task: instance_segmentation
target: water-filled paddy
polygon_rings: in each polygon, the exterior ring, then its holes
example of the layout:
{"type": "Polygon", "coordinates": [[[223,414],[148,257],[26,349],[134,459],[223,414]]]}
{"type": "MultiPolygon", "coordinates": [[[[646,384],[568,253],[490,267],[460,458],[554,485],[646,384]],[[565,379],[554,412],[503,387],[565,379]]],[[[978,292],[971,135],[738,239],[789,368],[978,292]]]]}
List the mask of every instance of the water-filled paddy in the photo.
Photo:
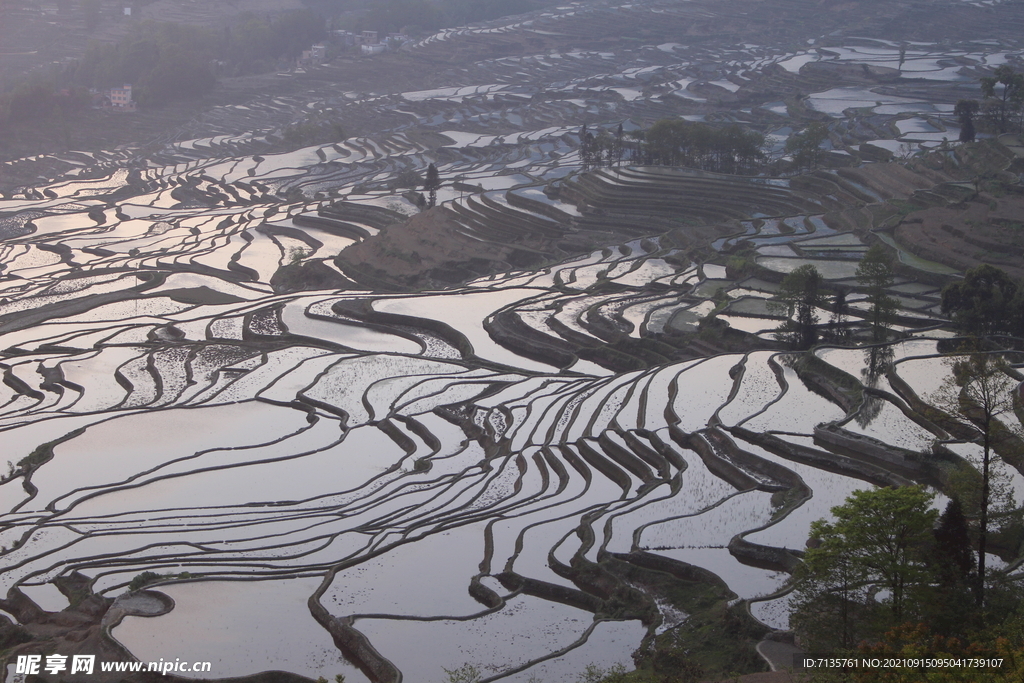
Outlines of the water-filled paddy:
{"type": "MultiPolygon", "coordinates": [[[[8,528],[0,533],[5,589],[21,581],[47,610],[64,607],[47,579],[80,570],[113,596],[142,571],[192,574],[200,580],[164,587],[178,605],[166,616],[128,619],[114,633],[137,657],[216,659],[216,675],[243,675],[271,668],[362,681],[310,614],[307,601],[330,569],[344,562],[321,601],[334,615],[371,614],[354,625],[411,680],[432,680],[467,662],[512,681],[571,679],[587,665],[627,664],[646,630],[638,621],[595,621],[592,612],[521,593],[493,612],[468,593],[474,575],[500,598],[510,593],[494,576],[506,570],[569,589],[578,586],[552,567],[640,549],[709,569],[746,600],[778,590],[786,575],[741,564],[727,547],[735,536],[768,525],[781,509],[764,476],[694,441],[691,432],[738,425],[810,447],[817,424],[843,421],[846,411],[806,385],[772,347],[747,353],[698,328],[723,289],[734,299],[718,318],[770,340],[766,301],[778,284],[736,279],[724,253],[687,255],[654,234],[670,212],[673,227],[723,222],[711,241],[725,252],[743,238],[759,249],[758,263],[781,275],[807,263],[850,285],[864,241],[840,227],[829,197],[786,177],[750,182],[687,173],[684,183],[660,170],[623,166],[591,175],[594,193],[559,191],[578,182],[580,117],[609,133],[664,116],[718,122],[734,97],[783,144],[804,122],[794,93],[771,89],[756,103],[762,74],[799,84],[804,103],[847,127],[831,141],[838,154],[865,142],[901,153],[905,142],[934,143],[957,135],[943,81],[972,81],[971,65],[1011,60],[1003,47],[913,45],[900,66],[895,42],[781,49],[744,42],[698,54],[667,36],[633,50],[538,49],[536,54],[492,58],[398,98],[356,92],[273,97],[231,109],[253,125],[181,134],[138,168],[139,186],[128,184],[128,153],[80,158],[76,171],[41,186],[59,197],[2,199],[0,210],[26,211],[10,224],[20,232],[31,214],[35,230],[4,241],[0,341],[7,383],[0,385],[0,423],[15,479],[0,485],[8,528]],[[456,229],[476,244],[496,238],[480,207],[496,212],[515,249],[535,249],[517,231],[544,225],[557,249],[537,248],[536,267],[476,265],[469,285],[373,293],[365,282],[334,280],[321,291],[286,292],[269,281],[291,259],[349,278],[334,256],[357,239],[318,213],[337,198],[386,214],[350,220],[373,236],[417,209],[388,183],[406,168],[419,171],[435,160],[446,182],[438,198],[464,217],[456,229]],[[393,128],[325,145],[257,154],[273,126],[328,107],[393,128]],[[652,215],[630,226],[623,197],[660,190],[673,201],[702,196],[702,183],[723,184],[698,217],[639,201],[652,215]],[[916,79],[913,96],[863,79],[853,86],[831,69],[839,62],[875,68],[887,79],[916,79]],[[17,463],[50,441],[70,435],[30,476],[17,463]],[[356,319],[361,304],[407,319],[378,326],[356,319]],[[537,334],[524,340],[500,325],[510,320],[537,334]],[[598,245],[583,239],[597,228],[609,236],[598,245]],[[739,206],[745,192],[764,198],[739,206]]],[[[813,495],[776,524],[747,535],[754,542],[800,549],[811,522],[864,482],[796,463],[739,440],[737,445],[802,478],[813,495]]],[[[520,19],[441,31],[413,50],[528,31],[554,42],[587,12],[575,5],[520,19]]],[[[893,446],[926,448],[934,437],[884,400],[844,425],[893,446]]],[[[930,341],[895,349],[896,372],[926,399],[944,374],[930,341]]],[[[862,350],[823,349],[818,358],[862,380],[862,350]]],[[[876,203],[890,189],[835,174],[819,178],[876,203]]],[[[937,290],[901,283],[901,306],[921,311],[937,290]]],[[[753,604],[753,614],[774,626],[785,626],[785,601],[753,604]]],[[[638,2],[615,9],[625,18],[656,8],[657,25],[672,21],[675,9],[638,2]]],[[[903,263],[935,273],[947,272],[901,249],[903,263]]],[[[659,598],[662,615],[685,618],[659,598]]]]}
{"type": "Polygon", "coordinates": [[[173,660],[212,661],[211,672],[219,676],[241,676],[264,670],[286,669],[312,677],[344,674],[346,681],[367,681],[363,674],[340,656],[329,634],[313,620],[305,606],[305,600],[318,588],[319,578],[246,582],[236,581],[186,583],[158,588],[175,600],[175,608],[168,614],[157,617],[126,617],[122,625],[114,630],[114,636],[144,661],[173,660]]]}

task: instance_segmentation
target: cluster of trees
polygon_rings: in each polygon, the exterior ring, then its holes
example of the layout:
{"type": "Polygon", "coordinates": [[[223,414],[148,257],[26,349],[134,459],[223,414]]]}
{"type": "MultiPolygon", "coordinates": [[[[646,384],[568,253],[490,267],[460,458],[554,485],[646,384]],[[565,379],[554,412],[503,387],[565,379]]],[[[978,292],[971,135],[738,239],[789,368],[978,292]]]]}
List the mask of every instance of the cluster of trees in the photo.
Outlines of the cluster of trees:
{"type": "Polygon", "coordinates": [[[976,344],[967,346],[972,352],[950,361],[951,373],[938,393],[931,399],[941,410],[965,423],[973,425],[980,434],[982,453],[979,462],[971,463],[977,467],[977,476],[955,477],[949,482],[955,496],[966,502],[977,515],[978,559],[974,588],[978,606],[983,607],[986,575],[986,552],[991,514],[993,510],[1004,520],[1013,519],[1014,499],[1002,461],[994,456],[994,441],[1009,430],[999,419],[1005,414],[1013,414],[1017,383],[1008,373],[1008,365],[1002,355],[979,352],[976,344]]]}
{"type": "Polygon", "coordinates": [[[819,165],[826,151],[822,148],[822,144],[829,138],[829,131],[827,125],[818,122],[810,124],[803,132],[792,134],[786,141],[785,150],[787,154],[791,155],[793,162],[797,169],[813,169],[819,165]]]}
{"type": "Polygon", "coordinates": [[[964,279],[946,286],[942,292],[941,309],[964,335],[979,338],[995,335],[1010,335],[1016,337],[1024,337],[1024,286],[999,268],[986,264],[967,270],[964,279]]]}
{"type": "MultiPolygon", "coordinates": [[[[1005,571],[992,571],[985,563],[994,533],[1008,539],[1018,538],[1023,525],[998,447],[1024,449],[1023,437],[1013,415],[1018,408],[1017,381],[1001,352],[983,352],[984,336],[1021,334],[1024,329],[1024,288],[999,269],[986,265],[969,270],[964,279],[943,289],[942,309],[971,341],[946,361],[950,372],[939,390],[926,399],[935,412],[931,417],[960,438],[974,440],[979,451],[949,468],[942,487],[950,500],[941,516],[934,508],[934,495],[917,486],[858,491],[832,510],[834,520],[813,522],[809,547],[794,577],[795,589],[791,622],[812,652],[839,652],[860,646],[862,653],[923,656],[979,654],[987,650],[1020,657],[1024,652],[1024,595],[1005,571]]],[[[814,343],[821,328],[817,317],[831,296],[835,302],[843,295],[825,291],[821,275],[811,266],[804,266],[787,275],[772,306],[787,316],[778,336],[803,349],[814,343]]],[[[876,244],[863,258],[856,275],[867,298],[872,343],[886,342],[898,304],[887,292],[893,283],[893,262],[882,246],[876,244]]],[[[1017,680],[1022,670],[1018,667],[1003,680],[1017,680]]]]}
{"type": "Polygon", "coordinates": [[[0,123],[69,118],[91,105],[91,97],[87,89],[79,87],[55,90],[40,83],[22,83],[11,91],[0,96],[0,123]]]}
{"type": "Polygon", "coordinates": [[[812,544],[796,574],[796,588],[791,622],[813,650],[851,649],[863,640],[878,636],[906,619],[921,617],[927,607],[935,602],[925,595],[939,577],[931,575],[932,570],[942,569],[938,574],[961,578],[968,564],[957,561],[971,548],[958,545],[966,539],[965,517],[951,506],[944,515],[944,523],[933,532],[938,514],[931,506],[934,495],[917,486],[900,489],[880,489],[873,491],[856,491],[842,504],[831,509],[835,522],[819,520],[811,524],[812,544]],[[879,601],[874,598],[883,590],[886,597],[879,601]]]}
{"type": "Polygon", "coordinates": [[[983,98],[980,102],[973,99],[960,99],[955,107],[954,112],[958,119],[961,127],[959,139],[962,142],[974,141],[979,123],[986,130],[996,133],[1004,133],[1016,129],[1024,133],[1024,74],[1015,72],[1009,65],[1001,65],[994,71],[993,75],[981,78],[980,83],[983,98]]]}
{"type": "MultiPolygon", "coordinates": [[[[603,128],[589,130],[585,124],[580,131],[581,159],[584,170],[605,166],[616,166],[626,159],[633,163],[648,165],[686,166],[714,172],[734,174],[756,174],[764,171],[770,162],[768,153],[769,141],[763,133],[734,124],[719,126],[680,119],[661,119],[646,130],[630,131],[624,137],[621,123],[614,134],[603,128]]],[[[809,170],[818,167],[828,150],[823,146],[830,136],[828,126],[823,123],[812,123],[804,130],[788,137],[785,148],[797,170],[809,170]]]]}
{"type": "Polygon", "coordinates": [[[974,550],[977,526],[966,514],[958,499],[952,498],[941,515],[933,508],[934,494],[918,486],[856,491],[842,504],[831,509],[835,521],[818,520],[811,525],[812,542],[796,575],[791,623],[810,650],[820,652],[850,651],[864,642],[883,643],[892,630],[907,624],[921,624],[930,635],[971,639],[1019,611],[1022,604],[1018,590],[1004,582],[983,580],[975,569],[985,554],[974,550]]]}
{"type": "Polygon", "coordinates": [[[622,124],[620,123],[617,128],[614,137],[604,128],[597,129],[596,135],[584,124],[580,133],[580,153],[582,166],[584,171],[597,167],[619,165],[623,158],[625,149],[622,124]]]}
{"type": "Polygon", "coordinates": [[[631,133],[636,141],[631,157],[640,164],[686,166],[714,172],[736,174],[753,174],[762,170],[767,159],[765,152],[766,140],[764,134],[733,124],[719,127],[699,122],[692,122],[681,119],[663,119],[652,125],[648,130],[631,133]]]}
{"type": "MultiPolygon", "coordinates": [[[[823,275],[812,265],[808,264],[796,269],[785,276],[775,297],[768,302],[769,310],[776,315],[783,315],[785,319],[776,332],[776,338],[797,349],[808,349],[824,337],[827,341],[842,342],[848,338],[848,291],[843,287],[826,288],[823,275]],[[830,315],[828,325],[822,326],[821,313],[828,311],[830,315]]],[[[894,262],[891,254],[882,244],[876,244],[867,251],[858,266],[856,277],[866,293],[869,307],[867,319],[871,327],[871,342],[877,344],[886,342],[898,311],[898,301],[887,294],[894,281],[894,262]]]]}
{"type": "Polygon", "coordinates": [[[960,142],[970,142],[975,140],[976,136],[976,129],[974,121],[980,106],[978,100],[968,99],[960,99],[955,106],[954,113],[960,124],[960,133],[958,138],[960,142]]]}
{"type": "MultiPolygon", "coordinates": [[[[947,477],[943,490],[951,497],[941,517],[933,507],[934,494],[915,486],[854,492],[844,504],[831,509],[835,522],[820,520],[812,524],[810,546],[796,575],[792,622],[812,650],[825,651],[849,649],[868,640],[885,652],[893,629],[914,630],[907,625],[915,622],[918,633],[934,637],[930,647],[960,647],[946,638],[988,638],[988,646],[993,646],[993,628],[1013,616],[1019,625],[1024,617],[1024,597],[1005,572],[990,573],[985,564],[993,530],[1005,534],[1021,527],[1020,511],[1016,507],[1004,464],[991,448],[997,437],[1009,434],[1019,443],[1020,432],[999,420],[1013,411],[1017,384],[1001,354],[972,351],[949,358],[950,376],[929,401],[947,417],[972,428],[982,447],[982,456],[963,465],[947,477]]],[[[1019,655],[1024,643],[1015,644],[1019,655]]]]}
{"type": "Polygon", "coordinates": [[[322,144],[334,143],[344,140],[346,136],[341,123],[338,119],[332,116],[320,114],[312,117],[304,121],[286,126],[282,131],[282,139],[287,146],[294,148],[322,144]]]}
{"type": "Polygon", "coordinates": [[[412,168],[405,169],[397,175],[390,185],[391,189],[407,188],[413,190],[420,188],[427,193],[419,192],[416,199],[420,211],[435,207],[437,199],[437,191],[442,185],[438,169],[434,163],[430,163],[426,170],[425,177],[412,168]]]}
{"type": "Polygon", "coordinates": [[[799,267],[785,276],[775,297],[768,302],[769,311],[777,315],[782,315],[786,318],[775,333],[777,339],[797,349],[809,349],[819,340],[820,309],[827,305],[827,294],[824,286],[824,278],[813,265],[808,264],[799,267]]]}
{"type": "Polygon", "coordinates": [[[581,160],[585,171],[595,167],[616,165],[627,159],[634,163],[649,165],[685,166],[715,172],[734,174],[753,174],[762,171],[767,160],[765,136],[759,132],[745,129],[738,125],[718,126],[681,119],[661,119],[645,130],[632,131],[624,135],[621,123],[613,134],[602,128],[590,131],[585,124],[580,131],[581,160]]]}
{"type": "MultiPolygon", "coordinates": [[[[977,339],[998,335],[1020,338],[1024,336],[1024,286],[996,267],[985,264],[968,270],[962,280],[947,285],[942,291],[941,310],[964,336],[977,339]]],[[[799,267],[785,276],[775,297],[769,301],[769,310],[786,318],[776,333],[777,338],[798,349],[809,349],[823,337],[829,341],[842,341],[846,340],[847,291],[840,287],[826,288],[823,276],[810,264],[799,267]],[[822,314],[827,310],[831,316],[827,325],[822,325],[822,314]]],[[[894,261],[890,252],[879,243],[867,251],[857,268],[856,277],[867,296],[868,311],[867,317],[871,330],[870,343],[879,344],[887,341],[898,310],[898,301],[887,293],[894,281],[894,261]]]]}

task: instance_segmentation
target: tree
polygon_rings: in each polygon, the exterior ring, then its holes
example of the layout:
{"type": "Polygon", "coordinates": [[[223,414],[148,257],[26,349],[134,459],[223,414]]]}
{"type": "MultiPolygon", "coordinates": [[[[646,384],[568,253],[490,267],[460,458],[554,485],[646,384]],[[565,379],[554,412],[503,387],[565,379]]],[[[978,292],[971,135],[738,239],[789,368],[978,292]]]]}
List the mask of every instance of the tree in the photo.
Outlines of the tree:
{"type": "Polygon", "coordinates": [[[622,123],[619,123],[616,131],[613,149],[613,154],[615,161],[615,165],[617,166],[621,165],[624,150],[623,143],[623,127],[622,123]]]}
{"type": "Polygon", "coordinates": [[[861,567],[868,582],[889,590],[888,602],[894,619],[899,624],[905,617],[909,592],[916,586],[927,584],[929,578],[928,559],[924,549],[938,514],[930,505],[935,495],[917,486],[897,488],[883,488],[872,491],[854,491],[844,505],[831,509],[837,521],[830,530],[842,536],[852,555],[853,562],[861,567]]]}
{"type": "Polygon", "coordinates": [[[944,634],[963,634],[976,612],[971,592],[975,584],[973,568],[976,562],[972,547],[968,520],[958,497],[954,494],[947,504],[933,533],[934,543],[931,562],[935,573],[936,586],[944,598],[937,604],[932,605],[928,620],[933,628],[944,634]]]}
{"type": "Polygon", "coordinates": [[[423,184],[424,189],[427,190],[429,198],[427,204],[427,208],[435,208],[437,191],[441,185],[438,171],[434,163],[430,163],[427,170],[426,177],[423,184]]]}
{"type": "Polygon", "coordinates": [[[1001,356],[979,352],[973,352],[962,357],[950,360],[951,375],[947,377],[939,391],[930,399],[933,404],[956,418],[974,425],[980,433],[982,452],[980,475],[978,538],[978,553],[975,596],[978,607],[984,604],[987,540],[989,529],[989,514],[997,489],[993,487],[997,466],[992,447],[996,429],[1002,426],[997,418],[1013,411],[1013,396],[1017,383],[1006,372],[1008,365],[1001,356]]]}
{"type": "Polygon", "coordinates": [[[811,524],[811,534],[814,544],[806,553],[803,562],[794,573],[796,584],[791,622],[812,649],[825,651],[831,648],[850,649],[866,636],[869,622],[870,596],[863,568],[853,560],[853,555],[846,546],[847,539],[835,533],[823,519],[811,524]]]}
{"type": "Polygon", "coordinates": [[[320,115],[315,115],[304,121],[286,126],[282,131],[282,140],[287,146],[295,148],[317,144],[324,144],[336,142],[345,139],[344,131],[339,121],[320,115]]]}
{"type": "Polygon", "coordinates": [[[594,136],[589,132],[585,123],[584,123],[581,129],[580,136],[580,155],[583,172],[590,170],[593,164],[593,152],[594,136]]]}
{"type": "Polygon", "coordinates": [[[975,562],[975,557],[971,547],[968,522],[959,499],[954,496],[949,501],[934,532],[935,540],[935,564],[938,569],[938,577],[940,585],[951,586],[967,582],[971,575],[975,562]]]}
{"type": "Polygon", "coordinates": [[[958,140],[961,142],[971,142],[975,140],[976,132],[974,122],[974,118],[979,110],[979,104],[977,100],[969,99],[960,99],[957,103],[954,109],[954,113],[958,118],[961,128],[958,140]]]}
{"type": "Polygon", "coordinates": [[[854,491],[843,504],[830,509],[836,521],[819,520],[811,524],[811,536],[819,543],[807,551],[803,567],[797,574],[796,601],[798,608],[795,617],[797,625],[817,624],[827,628],[831,614],[833,630],[838,628],[839,638],[830,645],[851,645],[865,629],[864,620],[849,618],[871,610],[875,604],[874,596],[880,591],[887,592],[881,604],[888,607],[888,625],[898,625],[913,614],[920,603],[911,599],[918,589],[926,589],[932,581],[927,550],[938,513],[930,507],[934,496],[919,486],[854,491]],[[826,616],[822,622],[819,611],[824,609],[826,616]]]}
{"type": "Polygon", "coordinates": [[[776,333],[776,338],[800,349],[809,349],[817,340],[818,307],[823,305],[825,297],[822,288],[823,278],[813,265],[807,264],[796,269],[785,276],[775,297],[768,302],[769,310],[777,314],[785,315],[786,319],[776,333]]]}
{"type": "Polygon", "coordinates": [[[992,76],[980,78],[982,94],[986,99],[993,126],[1001,133],[1008,131],[1011,116],[1015,112],[1019,112],[1024,101],[1024,74],[1015,73],[1011,67],[1005,64],[998,67],[992,76]],[[997,91],[998,85],[1003,87],[997,91]]]}
{"type": "Polygon", "coordinates": [[[1002,270],[986,263],[966,271],[963,281],[949,284],[942,290],[941,309],[963,333],[976,338],[998,333],[1020,334],[1024,298],[1017,283],[1002,270]]]}
{"type": "Polygon", "coordinates": [[[757,131],[746,130],[735,124],[721,127],[678,119],[663,119],[656,122],[645,132],[637,131],[629,134],[639,141],[640,157],[647,164],[695,167],[704,170],[725,173],[756,173],[765,159],[764,149],[766,142],[765,136],[757,131]]]}
{"type": "Polygon", "coordinates": [[[837,287],[833,297],[830,311],[831,315],[828,326],[828,340],[834,343],[843,343],[847,341],[849,337],[849,331],[846,326],[849,306],[848,301],[849,291],[844,287],[837,287]]]}
{"type": "Polygon", "coordinates": [[[598,129],[597,136],[593,136],[589,143],[590,155],[589,161],[591,166],[595,166],[599,168],[606,164],[611,166],[614,160],[614,139],[604,128],[598,129]]]}
{"type": "Polygon", "coordinates": [[[785,147],[786,152],[791,155],[797,168],[806,169],[814,168],[819,165],[823,154],[821,146],[829,137],[828,127],[822,123],[813,123],[800,133],[794,134],[787,139],[785,147]]]}
{"type": "Polygon", "coordinates": [[[412,168],[408,168],[401,171],[395,178],[391,185],[394,189],[403,188],[414,189],[424,184],[424,178],[412,168]]]}
{"type": "Polygon", "coordinates": [[[891,253],[880,243],[876,243],[865,253],[856,270],[856,277],[861,286],[867,290],[867,300],[870,306],[869,319],[871,326],[873,343],[882,343],[887,340],[888,332],[894,321],[899,302],[888,294],[888,289],[894,284],[893,261],[891,253]]]}

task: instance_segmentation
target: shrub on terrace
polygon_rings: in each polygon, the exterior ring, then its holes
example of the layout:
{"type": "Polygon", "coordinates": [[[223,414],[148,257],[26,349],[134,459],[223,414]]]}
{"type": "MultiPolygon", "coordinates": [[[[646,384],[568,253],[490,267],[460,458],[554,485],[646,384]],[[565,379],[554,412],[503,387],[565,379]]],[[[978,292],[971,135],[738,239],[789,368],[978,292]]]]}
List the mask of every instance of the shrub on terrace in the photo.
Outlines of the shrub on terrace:
{"type": "Polygon", "coordinates": [[[999,268],[986,264],[967,270],[963,280],[948,285],[942,290],[941,309],[964,334],[979,338],[994,334],[1024,335],[1024,288],[999,268]]]}

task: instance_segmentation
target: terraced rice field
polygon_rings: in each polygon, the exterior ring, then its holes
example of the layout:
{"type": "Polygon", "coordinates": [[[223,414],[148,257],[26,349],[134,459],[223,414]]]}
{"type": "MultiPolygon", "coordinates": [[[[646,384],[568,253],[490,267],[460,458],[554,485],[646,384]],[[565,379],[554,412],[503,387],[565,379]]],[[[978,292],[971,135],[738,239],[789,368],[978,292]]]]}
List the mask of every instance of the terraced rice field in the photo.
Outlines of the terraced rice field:
{"type": "MultiPolygon", "coordinates": [[[[631,165],[579,174],[578,123],[632,127],[669,115],[756,123],[783,143],[802,107],[832,116],[834,152],[857,153],[861,145],[931,147],[958,136],[950,115],[957,93],[988,66],[1021,57],[996,41],[914,42],[900,66],[898,44],[885,38],[812,39],[798,50],[748,43],[726,47],[670,41],[668,35],[694,19],[691,6],[654,0],[621,5],[574,2],[552,11],[437,33],[412,48],[425,57],[479,41],[560,36],[562,48],[472,62],[433,89],[397,94],[347,92],[255,102],[215,111],[202,123],[203,136],[171,135],[157,147],[62,155],[67,172],[1,202],[0,431],[8,472],[0,480],[2,588],[55,613],[69,606],[55,586],[82,574],[97,595],[114,599],[142,572],[155,572],[174,609],[128,611],[108,632],[138,659],[212,659],[219,678],[275,669],[353,681],[440,681],[444,670],[475,663],[493,681],[563,680],[590,664],[626,664],[645,637],[686,618],[657,592],[634,594],[625,616],[608,608],[630,585],[607,567],[612,560],[684,574],[693,566],[715,573],[770,628],[786,628],[784,583],[811,524],[856,487],[913,480],[932,483],[950,455],[915,457],[939,444],[963,445],[917,410],[946,370],[939,355],[938,285],[899,279],[901,342],[889,375],[870,376],[864,349],[821,348],[809,364],[774,346],[768,300],[781,279],[737,278],[717,261],[746,244],[761,267],[779,274],[813,262],[833,284],[851,287],[873,207],[911,196],[952,197],[966,160],[951,152],[944,170],[878,164],[786,178],[745,178],[631,165]],[[387,273],[347,267],[339,251],[400,225],[418,211],[409,197],[386,187],[398,172],[434,162],[446,182],[438,198],[455,240],[499,253],[453,286],[401,292],[387,273]],[[284,153],[265,153],[263,139],[297,110],[380,118],[378,133],[284,153]],[[612,53],[571,47],[570,36],[622,24],[648,27],[655,41],[612,53]],[[711,312],[748,336],[749,352],[686,336],[711,312]],[[305,290],[276,286],[275,273],[299,266],[317,270],[329,285],[305,290]],[[887,85],[846,79],[848,65],[896,78],[887,85]],[[836,373],[845,373],[858,391],[836,389],[836,373]]],[[[0,605],[23,622],[33,612],[12,598],[0,605]]],[[[908,260],[926,283],[940,265],[908,260]]],[[[852,328],[863,323],[853,294],[852,328]]]]}

